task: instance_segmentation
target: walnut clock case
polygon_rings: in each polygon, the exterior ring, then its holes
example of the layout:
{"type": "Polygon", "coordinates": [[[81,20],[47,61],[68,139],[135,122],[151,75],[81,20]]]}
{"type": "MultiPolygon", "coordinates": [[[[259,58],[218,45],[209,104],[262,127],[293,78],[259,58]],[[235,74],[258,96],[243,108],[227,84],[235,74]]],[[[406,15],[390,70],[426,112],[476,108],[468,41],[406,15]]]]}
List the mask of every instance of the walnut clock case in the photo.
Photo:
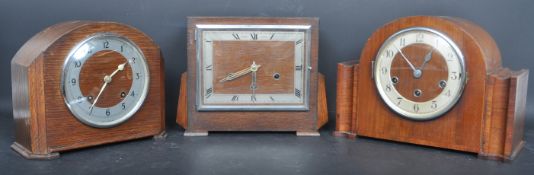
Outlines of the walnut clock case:
{"type": "Polygon", "coordinates": [[[186,129],[185,136],[207,136],[209,131],[297,131],[297,135],[308,136],[320,134],[316,131],[327,121],[324,77],[318,73],[318,18],[263,18],[241,17],[189,17],[188,22],[188,71],[182,75],[177,117],[177,123],[186,129]]]}
{"type": "Polygon", "coordinates": [[[338,64],[338,73],[336,121],[336,136],[363,136],[477,153],[481,157],[510,160],[514,158],[524,145],[523,132],[528,75],[528,70],[512,71],[501,66],[501,58],[499,50],[493,38],[479,26],[466,20],[450,17],[415,16],[397,19],[376,30],[368,40],[362,52],[359,62],[353,61],[338,64]]]}
{"type": "Polygon", "coordinates": [[[70,21],[51,26],[37,34],[24,44],[11,61],[12,77],[13,113],[16,127],[16,141],[11,147],[23,156],[32,159],[48,159],[58,157],[58,152],[109,143],[151,136],[164,139],[164,85],[163,60],[158,46],[146,35],[133,27],[113,22],[70,21]]]}

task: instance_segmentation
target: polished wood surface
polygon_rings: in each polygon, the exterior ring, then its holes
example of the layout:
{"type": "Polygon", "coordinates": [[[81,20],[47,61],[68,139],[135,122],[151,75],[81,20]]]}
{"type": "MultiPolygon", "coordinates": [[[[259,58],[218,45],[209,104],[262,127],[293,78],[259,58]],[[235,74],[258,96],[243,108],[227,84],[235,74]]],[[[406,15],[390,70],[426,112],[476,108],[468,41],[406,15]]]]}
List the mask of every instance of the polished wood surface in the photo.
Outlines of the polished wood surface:
{"type": "Polygon", "coordinates": [[[230,81],[222,82],[218,82],[229,74],[248,68],[252,65],[253,61],[257,64],[261,66],[256,73],[256,79],[258,88],[256,90],[256,94],[282,94],[293,93],[294,89],[294,76],[295,44],[291,41],[213,41],[213,71],[214,75],[213,86],[213,92],[223,94],[251,94],[251,86],[252,76],[249,74],[244,76],[230,81]],[[275,73],[280,74],[279,79],[274,78],[275,73]]]}
{"type": "Polygon", "coordinates": [[[318,128],[318,80],[318,19],[314,18],[273,18],[251,17],[190,17],[188,20],[188,64],[187,69],[189,73],[187,79],[187,122],[187,126],[183,126],[189,132],[222,131],[294,131],[317,132],[318,128]],[[310,72],[309,107],[309,111],[224,111],[200,112],[196,110],[196,83],[197,78],[196,57],[195,26],[198,24],[231,24],[270,25],[310,25],[312,29],[311,36],[311,49],[310,62],[312,68],[310,72]]]}
{"type": "MultiPolygon", "coordinates": [[[[111,22],[71,21],[54,25],[35,35],[20,49],[12,60],[12,75],[14,110],[14,118],[16,123],[16,140],[12,148],[28,158],[46,158],[57,157],[57,152],[114,142],[156,135],[164,132],[164,111],[163,70],[159,47],[147,36],[138,30],[123,24],[111,22]],[[87,37],[98,32],[109,32],[118,34],[131,40],[141,49],[147,60],[150,72],[150,78],[149,93],[143,105],[133,117],[124,123],[115,127],[103,129],[91,127],[80,122],[71,114],[65,103],[60,90],[60,80],[63,63],[71,48],[87,37]]],[[[89,81],[90,77],[86,77],[85,81],[89,81]]],[[[96,81],[101,81],[102,77],[99,77],[96,81]]]]}
{"type": "Polygon", "coordinates": [[[347,62],[338,63],[337,69],[338,69],[337,79],[336,110],[336,132],[340,132],[340,134],[345,133],[350,133],[351,131],[352,123],[351,119],[353,102],[353,91],[352,91],[354,83],[354,67],[357,63],[357,61],[345,61],[347,62]]]}
{"type": "MultiPolygon", "coordinates": [[[[187,72],[181,74],[179,100],[177,110],[176,123],[182,127],[187,130],[188,126],[187,103],[186,104],[187,97],[187,93],[185,93],[187,88],[187,72]]],[[[325,77],[323,74],[319,74],[318,95],[318,113],[316,127],[320,128],[325,125],[328,121],[328,111],[326,93],[325,77]]],[[[189,136],[206,136],[208,135],[207,131],[192,131],[188,130],[184,135],[189,136]]],[[[301,134],[309,136],[311,135],[315,136],[315,132],[311,132],[303,131],[301,134]]]]}
{"type": "MultiPolygon", "coordinates": [[[[364,47],[358,64],[354,64],[353,77],[349,68],[342,67],[338,69],[338,76],[345,77],[343,81],[354,81],[352,90],[346,84],[344,88],[337,87],[343,91],[352,91],[353,100],[351,103],[345,95],[351,92],[338,92],[338,99],[342,99],[343,105],[336,111],[344,122],[339,122],[339,127],[336,127],[337,135],[343,135],[352,136],[356,135],[417,144],[477,153],[481,156],[498,159],[513,159],[523,144],[523,133],[525,102],[528,79],[528,71],[524,70],[516,72],[501,68],[501,59],[498,47],[490,35],[479,26],[466,20],[449,17],[413,16],[395,20],[381,27],[373,33],[364,47]],[[453,108],[439,118],[427,121],[415,121],[403,118],[388,108],[378,95],[371,73],[371,63],[374,59],[381,45],[389,36],[398,31],[410,27],[429,27],[444,33],[457,43],[465,57],[468,80],[461,98],[453,108]],[[350,122],[352,127],[346,129],[350,122]],[[349,109],[350,103],[354,105],[349,109]]],[[[434,62],[438,68],[442,63],[434,62]]],[[[439,71],[434,77],[440,77],[439,71]]]]}
{"type": "MultiPolygon", "coordinates": [[[[442,88],[438,87],[441,80],[448,80],[448,73],[447,64],[444,58],[438,51],[432,53],[431,58],[421,70],[423,72],[421,78],[413,78],[413,72],[408,63],[403,59],[401,54],[397,53],[392,61],[390,75],[398,78],[398,83],[394,84],[394,88],[404,97],[409,100],[417,102],[425,102],[433,99],[442,92],[442,88]],[[414,92],[417,88],[422,92],[420,96],[414,96],[414,92]]],[[[420,68],[423,64],[425,55],[433,49],[431,46],[423,44],[412,44],[401,49],[407,58],[416,68],[420,68]]]]}
{"type": "MultiPolygon", "coordinates": [[[[81,68],[79,80],[79,85],[83,96],[93,98],[88,100],[91,103],[93,103],[99,92],[104,82],[103,78],[107,75],[109,75],[116,70],[118,65],[125,63],[128,60],[119,53],[114,51],[104,50],[106,51],[100,51],[91,56],[84,64],[81,68]]],[[[132,71],[130,65],[126,63],[124,70],[119,72],[113,77],[111,82],[106,88],[106,93],[102,93],[98,101],[95,106],[104,108],[114,106],[123,100],[125,96],[120,94],[128,94],[132,84],[132,71]]]]}

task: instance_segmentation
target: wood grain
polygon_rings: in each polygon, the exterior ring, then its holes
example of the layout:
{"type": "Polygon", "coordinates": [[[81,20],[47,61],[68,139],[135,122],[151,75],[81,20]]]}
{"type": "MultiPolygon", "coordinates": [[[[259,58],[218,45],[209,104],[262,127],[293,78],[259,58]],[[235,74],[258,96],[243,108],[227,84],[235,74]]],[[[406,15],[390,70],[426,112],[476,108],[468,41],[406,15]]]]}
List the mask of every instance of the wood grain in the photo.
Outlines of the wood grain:
{"type": "Polygon", "coordinates": [[[187,69],[189,73],[187,79],[187,98],[187,131],[195,132],[200,131],[317,131],[318,111],[317,93],[318,87],[318,19],[314,18],[265,18],[243,17],[188,17],[188,64],[187,69]],[[197,72],[196,67],[195,26],[198,24],[236,24],[259,25],[263,24],[272,25],[311,25],[312,30],[311,39],[311,51],[310,60],[312,68],[310,72],[309,107],[308,111],[296,111],[289,112],[285,111],[267,112],[260,111],[254,112],[235,111],[217,112],[201,112],[197,111],[195,106],[196,102],[195,96],[197,87],[196,84],[197,75],[193,72],[197,72]]]}
{"type": "MultiPolygon", "coordinates": [[[[499,50],[493,38],[479,26],[463,19],[448,17],[412,16],[395,20],[381,27],[373,33],[364,47],[358,64],[354,65],[354,76],[350,78],[350,71],[342,67],[337,70],[345,76],[341,81],[353,80],[354,84],[352,90],[345,83],[344,88],[337,87],[344,92],[338,92],[338,99],[342,99],[343,104],[336,111],[344,112],[343,122],[337,122],[336,132],[346,132],[349,115],[353,125],[348,129],[350,134],[451,149],[477,153],[482,157],[498,159],[512,159],[519,151],[524,143],[523,139],[524,112],[528,78],[528,70],[515,72],[501,67],[501,59],[499,50]],[[371,64],[383,42],[395,32],[411,27],[427,27],[440,31],[457,43],[465,58],[468,81],[461,98],[457,104],[448,112],[436,119],[428,121],[415,121],[402,118],[388,108],[378,95],[371,73],[371,64]],[[346,91],[352,91],[353,95],[352,107],[347,106],[350,102],[345,95],[351,93],[346,91]]],[[[441,62],[430,62],[439,72],[432,76],[438,79],[442,76],[440,72],[444,70],[441,62]]],[[[397,62],[398,71],[402,71],[405,63],[397,62]]],[[[411,53],[406,49],[407,54],[425,55],[423,53],[411,53]]],[[[397,72],[393,69],[392,74],[402,74],[402,72],[397,72]]],[[[418,64],[418,60],[413,60],[414,64],[418,64]]],[[[443,57],[440,55],[432,55],[436,57],[443,57]]]]}
{"type": "MultiPolygon", "coordinates": [[[[413,78],[413,72],[408,63],[403,59],[401,54],[397,53],[394,57],[391,66],[390,77],[398,77],[398,83],[394,84],[394,88],[404,97],[409,100],[416,102],[425,102],[433,99],[441,93],[443,89],[438,86],[441,80],[448,81],[448,71],[447,64],[444,57],[437,51],[432,53],[432,57],[422,70],[422,74],[420,78],[413,78]],[[420,96],[415,96],[414,92],[417,88],[422,92],[420,96]]],[[[415,67],[419,68],[424,63],[424,57],[432,48],[431,46],[424,44],[412,44],[401,49],[407,58],[415,67]]]]}
{"type": "MultiPolygon", "coordinates": [[[[186,103],[187,95],[186,91],[187,87],[187,72],[185,72],[181,75],[179,99],[177,110],[176,122],[182,127],[186,130],[188,127],[187,122],[188,118],[187,113],[186,103]]],[[[328,113],[326,93],[325,77],[323,74],[319,74],[318,95],[318,111],[317,128],[320,128],[325,125],[328,121],[328,113]]],[[[188,131],[183,135],[190,136],[207,136],[207,131],[188,131]]],[[[315,133],[317,132],[312,132],[315,133]]]]}
{"type": "MultiPolygon", "coordinates": [[[[99,92],[104,82],[103,78],[116,70],[118,65],[125,63],[127,59],[117,52],[108,50],[104,50],[96,53],[89,58],[87,60],[81,68],[79,82],[80,89],[84,97],[92,97],[88,101],[92,104],[99,93],[99,92]]],[[[105,94],[103,92],[95,106],[105,108],[113,106],[124,100],[125,96],[121,96],[121,93],[128,94],[132,84],[132,70],[129,64],[126,65],[123,71],[119,71],[112,79],[111,83],[106,88],[105,94]]]]}
{"type": "Polygon", "coordinates": [[[338,63],[337,69],[338,69],[337,77],[336,112],[336,130],[340,134],[350,132],[352,127],[352,117],[353,95],[354,75],[353,77],[354,71],[354,65],[358,63],[355,61],[348,61],[344,62],[338,63]]]}
{"type": "Polygon", "coordinates": [[[251,90],[250,85],[253,77],[249,74],[242,77],[222,83],[218,81],[224,78],[229,74],[250,67],[254,61],[257,65],[261,65],[256,74],[257,86],[256,93],[261,94],[282,94],[293,93],[294,81],[294,51],[295,47],[294,42],[290,41],[213,41],[213,72],[214,76],[213,85],[213,92],[220,94],[250,94],[251,90]],[[273,76],[276,72],[281,76],[276,80],[273,76]]]}
{"type": "MultiPolygon", "coordinates": [[[[14,101],[21,105],[14,105],[14,111],[31,111],[28,113],[14,112],[15,121],[23,121],[28,124],[16,124],[17,136],[15,145],[21,145],[33,155],[26,158],[33,158],[46,157],[60,151],[68,150],[143,137],[159,134],[164,131],[164,109],[163,105],[164,91],[161,90],[163,86],[163,79],[162,61],[159,48],[150,38],[138,30],[126,25],[112,22],[70,21],[52,26],[35,35],[18,51],[12,61],[13,71],[20,74],[14,75],[13,85],[27,86],[27,91],[17,91],[18,96],[13,97],[14,101]],[[71,48],[84,39],[98,32],[106,32],[118,34],[131,40],[139,46],[147,60],[150,72],[150,80],[149,93],[143,105],[135,115],[128,121],[116,127],[104,129],[94,128],[83,124],[73,117],[65,104],[60,91],[60,75],[64,61],[71,48]],[[26,103],[24,99],[30,99],[26,103]]],[[[96,68],[94,70],[107,69],[106,67],[96,68]]],[[[83,81],[89,81],[90,77],[85,77],[83,81]]]]}

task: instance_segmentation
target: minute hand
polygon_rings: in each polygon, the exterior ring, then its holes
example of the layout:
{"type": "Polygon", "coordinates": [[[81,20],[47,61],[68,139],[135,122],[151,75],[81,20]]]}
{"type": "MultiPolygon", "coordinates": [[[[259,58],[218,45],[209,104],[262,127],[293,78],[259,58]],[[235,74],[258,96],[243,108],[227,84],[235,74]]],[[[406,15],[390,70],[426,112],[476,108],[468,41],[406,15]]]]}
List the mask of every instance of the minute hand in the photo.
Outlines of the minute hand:
{"type": "Polygon", "coordinates": [[[407,58],[402,51],[395,46],[394,46],[396,50],[400,53],[403,59],[407,62],[411,69],[412,69],[415,73],[416,69],[411,62],[407,58]]]}

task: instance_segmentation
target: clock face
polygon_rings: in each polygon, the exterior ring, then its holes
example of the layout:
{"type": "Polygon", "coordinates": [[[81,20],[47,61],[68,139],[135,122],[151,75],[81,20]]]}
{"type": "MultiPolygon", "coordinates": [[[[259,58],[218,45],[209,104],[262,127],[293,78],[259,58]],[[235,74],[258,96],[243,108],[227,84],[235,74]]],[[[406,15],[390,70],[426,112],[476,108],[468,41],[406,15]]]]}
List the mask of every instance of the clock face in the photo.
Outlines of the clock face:
{"type": "Polygon", "coordinates": [[[197,110],[308,110],[309,73],[310,69],[309,57],[310,49],[310,26],[242,25],[197,25],[197,106],[197,110]]]}
{"type": "Polygon", "coordinates": [[[445,35],[435,30],[427,28],[417,27],[402,30],[394,34],[385,41],[379,50],[375,60],[373,73],[376,86],[381,97],[384,101],[392,110],[405,117],[416,120],[426,120],[435,118],[440,116],[446,112],[454,106],[460,98],[466,82],[466,73],[463,56],[457,45],[445,35]]]}
{"type": "Polygon", "coordinates": [[[101,33],[93,36],[81,42],[73,48],[65,61],[62,74],[62,90],[66,104],[73,115],[82,122],[91,126],[101,128],[114,126],[124,122],[135,114],[142,104],[148,92],[149,80],[149,72],[147,63],[142,52],[134,43],[127,39],[110,33],[101,33]]]}

